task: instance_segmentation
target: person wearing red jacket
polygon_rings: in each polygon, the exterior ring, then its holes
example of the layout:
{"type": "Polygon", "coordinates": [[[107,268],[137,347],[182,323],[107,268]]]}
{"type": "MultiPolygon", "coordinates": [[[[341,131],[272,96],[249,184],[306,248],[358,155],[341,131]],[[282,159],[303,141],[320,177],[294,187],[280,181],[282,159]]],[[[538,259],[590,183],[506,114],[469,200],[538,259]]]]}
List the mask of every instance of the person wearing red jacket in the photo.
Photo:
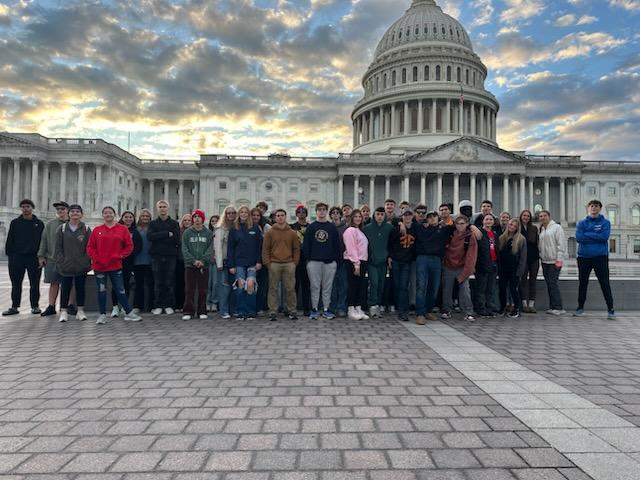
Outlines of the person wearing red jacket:
{"type": "Polygon", "coordinates": [[[143,320],[140,316],[133,313],[124,289],[122,268],[124,259],[132,253],[134,247],[129,230],[124,225],[117,223],[115,210],[108,206],[103,208],[102,213],[104,224],[98,226],[93,229],[87,247],[87,252],[90,258],[97,284],[98,294],[99,316],[96,322],[98,325],[107,323],[106,311],[107,293],[107,276],[111,281],[113,290],[117,292],[118,300],[125,312],[125,321],[138,321],[143,320]]]}

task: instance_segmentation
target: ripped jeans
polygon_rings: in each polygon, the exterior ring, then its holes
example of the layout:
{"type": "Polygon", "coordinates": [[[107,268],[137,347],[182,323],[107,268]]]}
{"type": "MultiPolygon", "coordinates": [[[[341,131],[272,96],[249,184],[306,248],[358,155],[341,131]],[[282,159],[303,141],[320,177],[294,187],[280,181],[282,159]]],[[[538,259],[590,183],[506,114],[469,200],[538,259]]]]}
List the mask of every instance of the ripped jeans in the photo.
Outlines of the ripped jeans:
{"type": "Polygon", "coordinates": [[[251,316],[255,316],[257,308],[257,292],[258,286],[256,280],[256,270],[255,266],[251,267],[242,267],[238,266],[236,269],[236,280],[234,286],[236,292],[237,304],[237,314],[242,317],[251,316]],[[249,280],[253,280],[253,286],[248,286],[249,280]]]}
{"type": "Polygon", "coordinates": [[[97,292],[99,311],[100,314],[106,314],[107,294],[107,277],[110,279],[113,291],[117,293],[118,302],[128,314],[131,310],[129,301],[125,293],[122,270],[116,270],[118,271],[100,272],[94,272],[96,280],[98,293],[97,292]]]}

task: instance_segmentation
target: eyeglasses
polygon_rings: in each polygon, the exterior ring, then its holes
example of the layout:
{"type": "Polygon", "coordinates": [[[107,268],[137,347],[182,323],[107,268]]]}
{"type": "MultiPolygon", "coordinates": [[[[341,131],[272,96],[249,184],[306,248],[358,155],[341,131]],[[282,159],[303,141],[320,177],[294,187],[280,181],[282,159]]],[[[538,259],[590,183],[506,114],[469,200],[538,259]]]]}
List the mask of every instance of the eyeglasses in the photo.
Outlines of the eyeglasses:
{"type": "Polygon", "coordinates": [[[425,215],[426,213],[426,211],[418,210],[416,210],[416,214],[421,215],[425,215]]]}

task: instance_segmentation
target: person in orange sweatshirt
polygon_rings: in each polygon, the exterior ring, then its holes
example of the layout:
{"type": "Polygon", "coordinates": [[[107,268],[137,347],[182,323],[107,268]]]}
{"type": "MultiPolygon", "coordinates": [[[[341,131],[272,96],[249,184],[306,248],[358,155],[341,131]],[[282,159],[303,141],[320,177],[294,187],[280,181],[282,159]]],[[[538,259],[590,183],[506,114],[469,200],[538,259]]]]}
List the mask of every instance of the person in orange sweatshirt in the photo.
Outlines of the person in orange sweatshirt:
{"type": "Polygon", "coordinates": [[[465,320],[471,322],[475,321],[469,283],[469,277],[474,273],[478,250],[477,239],[469,226],[469,218],[460,214],[455,221],[456,230],[446,245],[444,260],[443,285],[443,312],[441,316],[444,319],[450,319],[453,306],[452,296],[454,283],[457,279],[459,286],[459,303],[465,315],[465,320]]]}
{"type": "Polygon", "coordinates": [[[123,225],[116,222],[116,212],[111,206],[103,207],[102,214],[104,223],[94,228],[91,233],[87,247],[87,252],[91,260],[91,264],[96,278],[98,293],[99,316],[96,322],[98,325],[107,323],[106,313],[107,291],[107,276],[110,280],[113,288],[117,292],[118,300],[125,311],[125,321],[142,321],[140,316],[132,312],[123,284],[123,259],[129,256],[133,250],[133,242],[129,230],[123,225]]]}

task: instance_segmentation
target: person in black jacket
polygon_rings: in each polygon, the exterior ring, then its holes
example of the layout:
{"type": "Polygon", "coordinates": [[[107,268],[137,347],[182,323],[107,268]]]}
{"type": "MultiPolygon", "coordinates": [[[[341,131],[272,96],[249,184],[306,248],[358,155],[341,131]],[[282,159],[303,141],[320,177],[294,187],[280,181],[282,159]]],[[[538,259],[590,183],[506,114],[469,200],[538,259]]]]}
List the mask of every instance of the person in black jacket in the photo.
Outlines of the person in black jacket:
{"type": "Polygon", "coordinates": [[[398,308],[398,315],[400,320],[404,321],[408,321],[409,303],[409,284],[411,265],[415,259],[415,234],[414,229],[423,228],[419,225],[413,225],[413,213],[409,210],[405,210],[402,215],[402,223],[405,227],[401,230],[401,225],[396,225],[391,232],[389,236],[388,243],[389,256],[388,263],[389,268],[393,273],[393,277],[395,298],[395,302],[398,308]]]}
{"type": "Polygon", "coordinates": [[[149,224],[147,236],[151,243],[150,252],[152,259],[152,270],[154,278],[154,304],[153,315],[160,315],[164,309],[165,314],[174,314],[175,292],[175,273],[178,251],[180,244],[180,228],[178,222],[168,216],[169,204],[166,200],[160,200],[155,204],[158,211],[158,217],[149,224]]]}
{"type": "Polygon", "coordinates": [[[499,239],[499,294],[502,312],[512,318],[518,318],[520,315],[519,311],[520,303],[519,285],[521,277],[526,269],[527,261],[527,243],[525,238],[520,232],[520,222],[516,219],[510,219],[507,224],[504,232],[499,239]],[[510,312],[506,312],[507,294],[507,288],[511,296],[514,307],[510,312]]]}
{"type": "MultiPolygon", "coordinates": [[[[142,238],[136,227],[136,221],[135,214],[130,211],[126,211],[121,214],[120,219],[118,223],[125,225],[128,229],[131,235],[134,246],[134,248],[131,254],[123,260],[123,269],[122,269],[125,294],[129,299],[131,278],[134,270],[134,262],[136,255],[142,250],[142,238]]],[[[124,310],[121,310],[118,305],[118,298],[117,291],[112,288],[111,295],[113,305],[112,310],[111,317],[114,318],[118,317],[120,313],[124,314],[124,310]]]]}
{"type": "Polygon", "coordinates": [[[33,214],[34,204],[30,199],[24,199],[19,203],[23,214],[11,221],[5,245],[5,253],[8,258],[8,269],[12,287],[11,294],[12,306],[1,314],[5,316],[18,314],[22,295],[22,285],[26,270],[30,284],[30,294],[31,314],[37,314],[41,313],[39,306],[40,293],[39,286],[41,271],[37,255],[44,227],[44,223],[33,214]]]}
{"type": "Polygon", "coordinates": [[[525,238],[527,245],[527,263],[526,268],[520,280],[520,294],[522,305],[521,312],[528,313],[536,313],[535,305],[536,295],[536,282],[540,264],[539,257],[539,232],[537,227],[533,222],[533,216],[530,210],[524,209],[519,216],[521,227],[520,232],[525,238]]]}
{"type": "Polygon", "coordinates": [[[495,217],[491,214],[483,215],[482,224],[482,237],[478,242],[478,252],[475,271],[474,306],[477,316],[488,317],[495,317],[493,310],[493,298],[495,289],[499,258],[498,253],[498,236],[494,230],[495,217]]]}

